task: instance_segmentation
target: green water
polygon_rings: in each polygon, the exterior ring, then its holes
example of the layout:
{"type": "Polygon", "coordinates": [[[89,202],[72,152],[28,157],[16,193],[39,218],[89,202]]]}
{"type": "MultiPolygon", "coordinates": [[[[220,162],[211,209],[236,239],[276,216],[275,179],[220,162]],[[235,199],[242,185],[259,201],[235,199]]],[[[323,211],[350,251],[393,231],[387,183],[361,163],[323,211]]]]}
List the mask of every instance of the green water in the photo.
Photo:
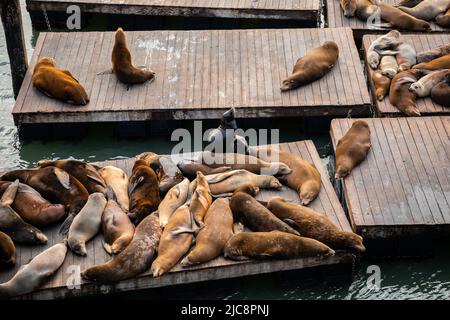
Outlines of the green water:
{"type": "MultiPolygon", "coordinates": [[[[121,294],[121,298],[192,298],[199,299],[206,298],[215,299],[336,299],[450,299],[450,252],[444,242],[436,251],[432,258],[414,260],[364,261],[355,267],[355,273],[352,279],[340,276],[319,277],[315,275],[300,277],[295,273],[262,276],[181,287],[121,294]],[[366,271],[368,266],[373,264],[378,265],[381,271],[381,288],[377,290],[368,288],[367,283],[369,275],[366,271]]],[[[97,126],[89,131],[88,136],[76,141],[20,141],[11,115],[14,100],[11,85],[11,77],[3,30],[0,30],[0,171],[21,167],[33,166],[40,159],[73,158],[91,161],[98,161],[132,156],[143,151],[151,150],[160,153],[169,153],[174,143],[166,136],[153,136],[145,139],[131,140],[111,138],[111,126],[97,126]]],[[[280,128],[280,137],[282,141],[292,141],[302,139],[313,139],[325,164],[328,164],[331,150],[326,126],[319,133],[313,129],[306,130],[302,127],[308,125],[308,121],[301,122],[296,119],[284,119],[259,122],[258,127],[280,128]]],[[[38,32],[32,29],[30,19],[25,7],[25,0],[21,0],[28,54],[31,57],[38,32]]],[[[249,122],[243,126],[254,127],[255,123],[249,122]]],[[[207,127],[215,126],[215,122],[208,122],[207,127]]],[[[316,126],[309,123],[309,128],[316,126]]]]}

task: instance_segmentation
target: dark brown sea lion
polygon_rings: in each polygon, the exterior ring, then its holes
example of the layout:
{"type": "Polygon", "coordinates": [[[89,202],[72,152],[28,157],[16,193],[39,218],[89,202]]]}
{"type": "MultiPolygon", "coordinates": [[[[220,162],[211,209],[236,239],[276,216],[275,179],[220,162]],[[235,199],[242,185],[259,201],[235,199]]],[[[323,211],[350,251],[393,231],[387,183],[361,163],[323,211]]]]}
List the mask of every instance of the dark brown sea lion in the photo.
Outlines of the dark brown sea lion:
{"type": "Polygon", "coordinates": [[[371,147],[370,129],[366,121],[358,120],[353,123],[351,127],[342,138],[338,141],[336,149],[336,171],[335,178],[343,178],[350,174],[353,168],[363,161],[366,157],[371,147]]]}
{"type": "Polygon", "coordinates": [[[416,105],[416,94],[409,90],[411,84],[418,81],[425,73],[423,70],[410,69],[396,74],[392,80],[389,95],[389,100],[391,104],[404,113],[409,116],[421,116],[420,112],[416,105]]]}
{"type": "Polygon", "coordinates": [[[242,232],[235,235],[230,239],[226,245],[224,252],[225,257],[234,260],[240,260],[248,258],[266,259],[271,258],[282,259],[297,258],[301,257],[332,256],[335,252],[330,248],[324,244],[316,240],[278,231],[272,231],[270,232],[242,232]]]}
{"type": "Polygon", "coordinates": [[[376,1],[376,5],[380,8],[381,12],[381,16],[382,20],[387,21],[392,28],[397,28],[402,30],[419,31],[427,31],[431,29],[430,24],[424,20],[418,19],[391,5],[380,1],[376,1]]]}
{"type": "Polygon", "coordinates": [[[115,42],[112,53],[112,61],[113,71],[117,77],[119,81],[123,83],[128,85],[139,84],[143,83],[149,80],[155,80],[155,72],[149,69],[140,69],[133,66],[131,54],[127,46],[126,37],[124,32],[122,28],[118,28],[115,34],[115,42]]]}
{"type": "Polygon", "coordinates": [[[201,172],[205,175],[207,175],[225,172],[231,170],[231,167],[227,166],[223,166],[214,168],[211,168],[211,167],[193,160],[181,160],[177,165],[178,167],[181,171],[183,175],[188,177],[191,178],[196,176],[197,172],[201,172]]]}
{"type": "Polygon", "coordinates": [[[450,8],[445,14],[441,14],[437,16],[436,15],[435,21],[438,25],[444,28],[450,28],[450,8]]]}
{"type": "Polygon", "coordinates": [[[52,58],[44,57],[39,60],[34,69],[32,78],[32,82],[34,86],[45,94],[59,100],[72,103],[75,105],[85,105],[89,102],[89,98],[84,88],[72,74],[67,70],[59,69],[55,67],[55,62],[52,58]]]}
{"type": "Polygon", "coordinates": [[[83,185],[90,194],[97,192],[101,193],[106,194],[106,184],[102,177],[97,171],[94,166],[88,163],[82,161],[72,160],[58,160],[54,161],[48,160],[42,160],[38,162],[38,166],[42,168],[51,166],[59,168],[65,171],[82,183],[83,185]]]}
{"type": "Polygon", "coordinates": [[[450,107],[450,78],[448,75],[444,80],[444,81],[434,86],[431,91],[431,98],[433,102],[445,107],[450,107]]]}
{"type": "Polygon", "coordinates": [[[377,70],[372,73],[372,80],[374,84],[375,90],[375,95],[378,101],[382,101],[386,96],[389,92],[391,82],[390,78],[384,75],[378,70],[377,70]]]}
{"type": "Polygon", "coordinates": [[[228,199],[218,198],[209,208],[204,219],[204,227],[199,232],[196,237],[196,242],[195,246],[183,260],[181,263],[184,267],[207,262],[221,255],[227,242],[233,234],[233,217],[228,199]]]}
{"type": "Polygon", "coordinates": [[[297,60],[293,70],[292,75],[288,77],[282,82],[281,91],[286,91],[298,88],[298,87],[306,85],[323,77],[333,68],[337,61],[339,56],[339,49],[336,43],[332,41],[326,41],[319,47],[313,49],[306,53],[306,55],[297,60]]]}
{"type": "Polygon", "coordinates": [[[131,242],[122,252],[115,256],[109,261],[103,264],[92,266],[81,273],[82,277],[88,280],[102,282],[114,282],[135,277],[140,274],[146,271],[150,268],[151,264],[156,256],[156,252],[158,247],[162,231],[160,227],[158,218],[155,214],[151,214],[143,219],[141,223],[136,228],[134,236],[131,242]]]}
{"type": "Polygon", "coordinates": [[[0,200],[0,230],[10,236],[15,243],[34,244],[47,244],[47,237],[38,229],[22,220],[22,218],[11,208],[11,204],[14,202],[19,186],[19,181],[17,180],[13,183],[11,183],[3,194],[0,200]]]}
{"type": "Polygon", "coordinates": [[[302,236],[314,239],[319,241],[334,249],[348,249],[360,252],[366,251],[365,250],[362,237],[352,232],[345,232],[340,229],[325,215],[306,207],[291,203],[280,197],[273,197],[268,203],[267,208],[279,218],[287,223],[297,230],[302,236]]]}
{"type": "Polygon", "coordinates": [[[4,174],[0,179],[4,181],[13,181],[17,179],[21,182],[30,186],[40,193],[44,198],[54,203],[59,203],[63,204],[68,212],[68,216],[63,223],[60,232],[64,234],[67,233],[75,215],[81,210],[87,201],[89,194],[85,187],[75,178],[63,170],[55,167],[44,167],[46,168],[14,170],[4,174]]]}
{"type": "Polygon", "coordinates": [[[11,238],[6,234],[0,231],[0,269],[8,268],[13,266],[16,262],[16,249],[14,244],[11,238]]]}
{"type": "Polygon", "coordinates": [[[150,168],[144,160],[137,160],[134,165],[131,176],[129,180],[130,193],[130,211],[128,215],[131,221],[135,224],[137,224],[148,215],[157,210],[160,203],[160,195],[157,176],[152,168],[150,168]]]}
{"type": "Polygon", "coordinates": [[[264,206],[255,199],[251,193],[251,189],[248,189],[248,185],[247,185],[235,191],[232,196],[230,201],[230,205],[233,215],[235,221],[242,221],[242,223],[253,231],[261,231],[266,232],[276,230],[299,235],[299,233],[284,222],[279,219],[264,206]]]}
{"type": "Polygon", "coordinates": [[[413,69],[418,69],[435,70],[446,69],[450,69],[450,53],[435,59],[428,62],[418,64],[413,67],[413,69]]]}
{"type": "Polygon", "coordinates": [[[450,54],[450,42],[449,44],[445,44],[434,48],[433,49],[424,51],[417,54],[417,62],[420,63],[428,62],[448,54],[450,54]]]}
{"type": "Polygon", "coordinates": [[[398,6],[409,7],[410,7],[410,8],[415,6],[424,0],[401,0],[398,4],[398,6]]]}
{"type": "MultiPolygon", "coordinates": [[[[38,192],[31,187],[23,183],[19,183],[19,187],[14,201],[11,206],[14,211],[18,213],[25,222],[37,227],[51,225],[61,220],[66,216],[65,207],[60,204],[52,204],[41,196],[38,192]]],[[[11,182],[0,181],[0,194],[1,196],[12,183],[11,182]]]]}

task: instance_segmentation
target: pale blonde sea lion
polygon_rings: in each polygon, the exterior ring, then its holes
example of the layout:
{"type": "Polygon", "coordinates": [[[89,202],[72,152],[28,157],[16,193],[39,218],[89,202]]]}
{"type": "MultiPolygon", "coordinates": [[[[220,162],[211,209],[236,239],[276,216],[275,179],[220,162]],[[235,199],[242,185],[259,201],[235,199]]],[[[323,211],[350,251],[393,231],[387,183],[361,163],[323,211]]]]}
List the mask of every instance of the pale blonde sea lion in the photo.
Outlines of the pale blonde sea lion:
{"type": "Polygon", "coordinates": [[[421,78],[416,82],[412,83],[409,90],[415,93],[419,97],[426,97],[430,95],[433,87],[444,80],[450,73],[450,69],[445,69],[441,70],[434,71],[428,74],[421,78]]]}
{"type": "Polygon", "coordinates": [[[213,200],[211,194],[210,188],[208,183],[205,177],[201,172],[197,172],[197,176],[196,181],[197,181],[197,185],[191,199],[189,209],[192,216],[197,226],[201,228],[204,226],[203,220],[205,215],[213,200]]]}
{"type": "Polygon", "coordinates": [[[398,70],[397,60],[396,60],[395,56],[386,55],[381,58],[380,65],[380,69],[383,75],[387,76],[391,79],[394,77],[398,70]]]}
{"type": "Polygon", "coordinates": [[[433,20],[440,14],[446,11],[450,6],[450,0],[423,0],[415,6],[411,8],[409,7],[405,7],[399,6],[399,9],[419,19],[426,20],[433,20]]]}
{"type": "Polygon", "coordinates": [[[184,180],[170,189],[165,196],[161,202],[158,208],[158,212],[159,220],[161,228],[164,228],[167,223],[172,215],[175,211],[177,209],[186,202],[188,194],[189,186],[190,182],[186,177],[184,180]]]}
{"type": "Polygon", "coordinates": [[[121,206],[124,211],[128,211],[129,209],[128,181],[129,179],[125,172],[121,169],[113,166],[106,166],[99,169],[98,171],[101,176],[104,180],[107,186],[111,187],[114,192],[117,202],[121,206]]]}

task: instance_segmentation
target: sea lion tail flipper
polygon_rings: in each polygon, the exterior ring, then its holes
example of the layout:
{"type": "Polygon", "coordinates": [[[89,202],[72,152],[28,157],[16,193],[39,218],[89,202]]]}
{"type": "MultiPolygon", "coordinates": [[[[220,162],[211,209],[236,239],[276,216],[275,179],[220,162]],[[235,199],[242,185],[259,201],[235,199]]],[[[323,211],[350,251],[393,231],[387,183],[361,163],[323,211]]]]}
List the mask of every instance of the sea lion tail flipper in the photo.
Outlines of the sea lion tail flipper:
{"type": "Polygon", "coordinates": [[[8,206],[12,205],[16,197],[19,186],[19,180],[17,179],[12,183],[11,183],[3,194],[2,198],[1,196],[0,205],[3,206],[8,206]]]}
{"type": "Polygon", "coordinates": [[[230,192],[229,193],[215,194],[211,194],[212,197],[216,199],[219,198],[225,198],[230,197],[234,194],[230,192]]]}
{"type": "Polygon", "coordinates": [[[194,233],[197,231],[192,228],[184,227],[180,227],[173,229],[171,233],[173,237],[174,236],[184,233],[194,233]]]}
{"type": "Polygon", "coordinates": [[[67,172],[63,170],[58,168],[54,168],[54,173],[61,184],[62,186],[68,190],[70,190],[71,189],[70,176],[67,172]]]}
{"type": "Polygon", "coordinates": [[[112,67],[111,69],[105,70],[101,72],[97,73],[97,75],[103,75],[112,74],[114,73],[112,67]]]}
{"type": "Polygon", "coordinates": [[[282,218],[283,222],[284,222],[290,226],[291,227],[296,229],[297,227],[298,229],[298,225],[294,220],[287,218],[283,219],[282,218]]]}
{"type": "Polygon", "coordinates": [[[144,183],[144,176],[143,178],[142,176],[138,178],[137,181],[136,181],[132,184],[131,185],[129,190],[129,194],[133,194],[132,193],[143,181],[144,183]]]}
{"type": "Polygon", "coordinates": [[[258,202],[265,207],[267,207],[268,203],[268,201],[257,200],[257,202],[258,202]]]}
{"type": "Polygon", "coordinates": [[[73,221],[74,217],[72,214],[69,214],[62,224],[59,231],[60,234],[66,236],[68,233],[71,225],[73,221]]]}
{"type": "Polygon", "coordinates": [[[112,252],[111,245],[110,245],[104,241],[102,241],[102,244],[105,251],[110,255],[112,255],[112,252]]]}
{"type": "Polygon", "coordinates": [[[104,180],[100,178],[95,176],[96,175],[92,175],[88,174],[87,177],[92,180],[98,183],[104,187],[106,187],[106,185],[104,181],[102,181],[104,180]]]}
{"type": "Polygon", "coordinates": [[[375,24],[371,27],[382,29],[390,29],[394,28],[394,25],[391,23],[378,23],[380,24],[375,24]]]}

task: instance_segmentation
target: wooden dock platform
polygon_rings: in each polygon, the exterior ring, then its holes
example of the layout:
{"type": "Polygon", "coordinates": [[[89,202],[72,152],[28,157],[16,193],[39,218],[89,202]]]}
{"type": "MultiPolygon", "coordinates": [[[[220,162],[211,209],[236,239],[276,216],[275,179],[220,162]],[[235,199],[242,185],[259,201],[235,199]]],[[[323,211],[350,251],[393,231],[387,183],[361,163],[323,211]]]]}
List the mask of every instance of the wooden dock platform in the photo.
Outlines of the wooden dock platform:
{"type": "MultiPolygon", "coordinates": [[[[349,18],[345,17],[341,8],[339,0],[326,0],[327,10],[327,21],[328,27],[332,28],[341,27],[348,27],[352,29],[354,33],[355,39],[358,44],[361,40],[364,34],[368,34],[379,33],[381,29],[374,29],[369,27],[366,22],[361,21],[355,17],[349,18]]],[[[431,32],[436,33],[442,33],[449,32],[450,30],[443,28],[432,22],[431,23],[431,32]]],[[[383,2],[394,5],[398,4],[401,0],[384,0],[383,2]]],[[[403,33],[408,33],[408,31],[400,31],[403,33]]],[[[429,34],[429,32],[423,34],[429,34]]]]}
{"type": "Polygon", "coordinates": [[[229,30],[197,31],[162,31],[128,32],[128,43],[136,65],[145,65],[156,71],[156,81],[134,86],[127,90],[126,86],[118,82],[114,74],[102,75],[96,74],[111,68],[110,58],[114,40],[114,32],[61,33],[40,33],[31,62],[13,111],[15,125],[54,123],[119,122],[152,120],[207,119],[220,118],[224,111],[235,106],[238,118],[258,118],[300,116],[332,116],[336,117],[369,115],[371,103],[362,68],[350,28],[333,29],[229,30]],[[69,69],[86,89],[91,100],[87,106],[77,107],[48,98],[31,85],[32,72],[37,60],[44,56],[55,57],[57,67],[69,69]],[[328,40],[335,40],[340,49],[340,58],[333,70],[320,80],[298,89],[284,93],[280,91],[281,82],[292,70],[296,60],[308,51],[328,40]]]}
{"type": "MultiPolygon", "coordinates": [[[[357,167],[343,180],[343,187],[350,220],[354,230],[366,239],[382,239],[415,235],[437,236],[441,232],[448,234],[450,230],[450,117],[436,116],[434,117],[400,118],[379,118],[363,119],[368,123],[371,130],[372,147],[366,160],[357,167]]],[[[342,138],[355,120],[349,119],[334,119],[331,125],[331,134],[335,150],[338,140],[342,138]]]]}
{"type": "MultiPolygon", "coordinates": [[[[154,278],[147,272],[136,278],[112,284],[98,284],[81,281],[80,289],[70,289],[66,286],[75,284],[79,272],[92,265],[102,263],[110,259],[102,247],[102,235],[100,234],[88,243],[88,257],[79,257],[69,251],[63,266],[41,290],[27,296],[23,298],[44,299],[65,298],[89,295],[168,286],[221,279],[232,278],[290,270],[295,270],[320,266],[341,264],[351,269],[355,258],[352,254],[338,250],[335,256],[326,258],[314,258],[283,260],[253,261],[246,261],[236,262],[220,257],[208,263],[183,269],[180,265],[175,266],[173,270],[160,278],[154,278]]],[[[326,213],[328,217],[342,229],[350,232],[351,228],[315,147],[313,141],[300,141],[289,143],[281,144],[280,148],[294,153],[315,164],[322,176],[322,188],[318,197],[310,206],[315,210],[326,213]]],[[[62,240],[57,232],[58,226],[44,231],[50,240],[47,246],[17,246],[18,262],[15,268],[7,272],[0,271],[0,283],[6,281],[12,277],[21,265],[27,262],[46,248],[62,240]]],[[[290,200],[298,202],[299,200],[297,193],[286,187],[279,191],[262,191],[257,197],[262,200],[267,200],[276,195],[282,196],[290,200]]],[[[129,174],[134,163],[134,158],[124,160],[119,160],[96,163],[100,165],[113,165],[121,168],[129,174]]]]}
{"type": "MultiPolygon", "coordinates": [[[[373,71],[368,65],[367,60],[366,53],[371,44],[376,38],[385,33],[379,33],[375,35],[365,35],[363,38],[363,44],[365,64],[366,72],[368,76],[369,87],[376,110],[377,113],[381,116],[403,116],[404,114],[390,103],[388,96],[381,102],[376,99],[374,85],[371,79],[373,71]]],[[[401,39],[405,42],[413,45],[418,53],[441,45],[450,43],[450,34],[402,34],[401,39]]],[[[418,108],[422,115],[450,115],[450,109],[434,103],[429,96],[425,98],[418,98],[416,102],[418,108]]]]}

